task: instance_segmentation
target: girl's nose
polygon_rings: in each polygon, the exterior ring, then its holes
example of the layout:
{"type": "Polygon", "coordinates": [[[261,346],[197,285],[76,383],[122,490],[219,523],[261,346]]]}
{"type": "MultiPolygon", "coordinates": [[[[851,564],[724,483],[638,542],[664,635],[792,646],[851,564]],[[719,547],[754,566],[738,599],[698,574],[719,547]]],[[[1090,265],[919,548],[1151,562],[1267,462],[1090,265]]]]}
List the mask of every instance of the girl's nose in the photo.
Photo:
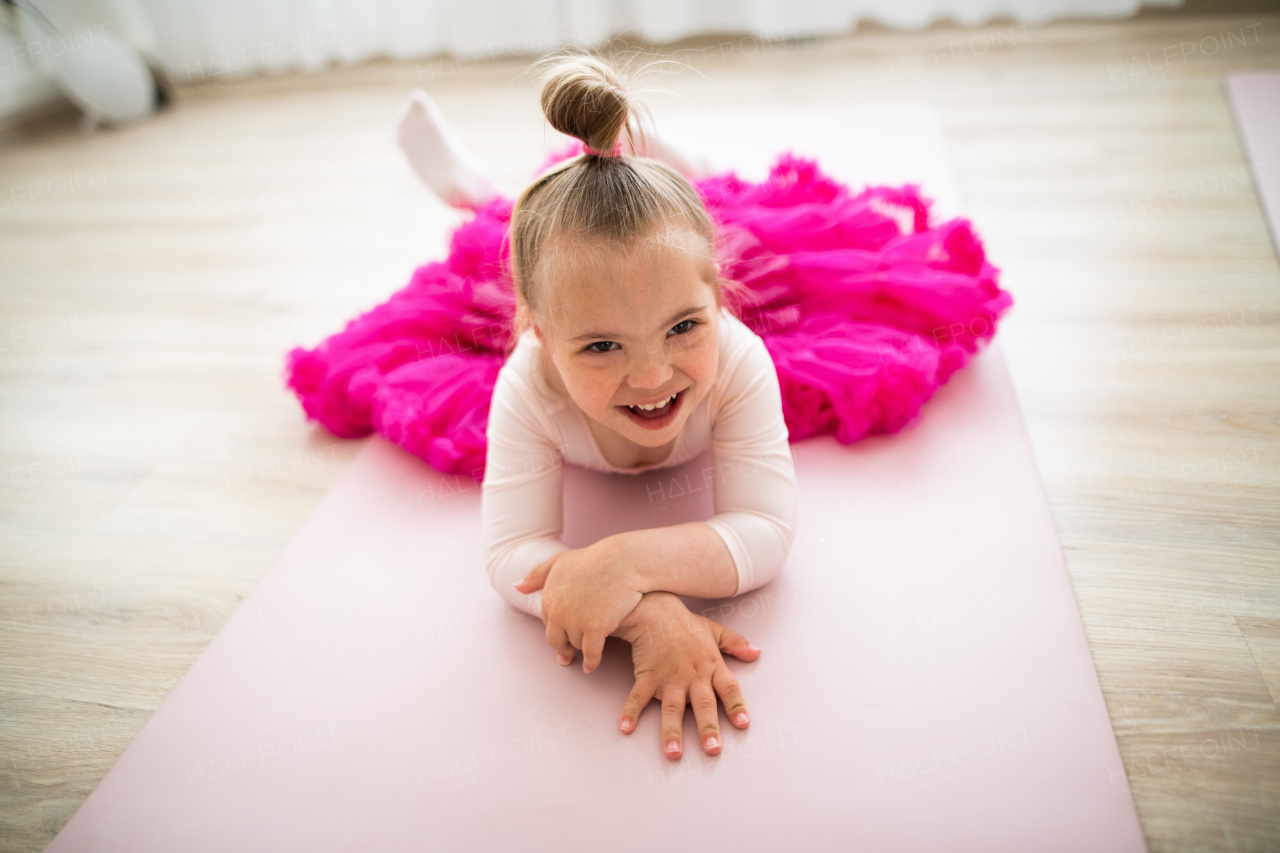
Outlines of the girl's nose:
{"type": "Polygon", "coordinates": [[[629,373],[629,385],[638,390],[657,390],[668,384],[674,373],[665,352],[659,351],[642,353],[639,362],[629,373]]]}

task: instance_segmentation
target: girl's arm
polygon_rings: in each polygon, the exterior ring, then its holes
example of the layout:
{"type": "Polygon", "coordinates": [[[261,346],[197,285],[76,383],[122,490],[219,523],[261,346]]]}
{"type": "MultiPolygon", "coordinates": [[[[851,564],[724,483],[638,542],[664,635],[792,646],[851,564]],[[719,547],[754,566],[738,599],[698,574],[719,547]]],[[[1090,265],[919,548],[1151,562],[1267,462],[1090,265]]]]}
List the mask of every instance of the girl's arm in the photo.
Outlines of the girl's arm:
{"type": "Polygon", "coordinates": [[[540,419],[531,402],[533,392],[505,367],[499,374],[492,397],[486,436],[487,442],[485,475],[482,486],[482,534],[487,572],[495,589],[506,601],[541,620],[541,590],[526,595],[516,590],[514,584],[553,555],[570,549],[561,539],[563,528],[563,455],[551,437],[550,427],[540,419]]]}

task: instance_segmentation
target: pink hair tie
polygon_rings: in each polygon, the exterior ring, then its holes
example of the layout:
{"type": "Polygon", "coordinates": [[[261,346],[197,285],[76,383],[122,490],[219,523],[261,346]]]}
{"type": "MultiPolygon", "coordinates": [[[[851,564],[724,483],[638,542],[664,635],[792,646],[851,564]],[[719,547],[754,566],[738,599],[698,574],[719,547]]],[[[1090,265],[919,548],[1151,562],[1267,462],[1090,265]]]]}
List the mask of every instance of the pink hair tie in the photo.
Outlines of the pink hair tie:
{"type": "Polygon", "coordinates": [[[617,157],[622,156],[622,141],[620,137],[615,143],[612,149],[608,152],[599,151],[591,147],[584,142],[582,144],[582,152],[586,154],[603,157],[617,157]]]}

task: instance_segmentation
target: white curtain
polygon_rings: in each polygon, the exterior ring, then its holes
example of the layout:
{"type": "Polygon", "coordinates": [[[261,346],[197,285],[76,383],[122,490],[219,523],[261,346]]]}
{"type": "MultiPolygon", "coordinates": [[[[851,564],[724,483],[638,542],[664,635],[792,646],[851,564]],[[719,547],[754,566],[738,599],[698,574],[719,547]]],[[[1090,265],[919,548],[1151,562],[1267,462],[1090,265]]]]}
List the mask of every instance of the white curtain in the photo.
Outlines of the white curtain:
{"type": "Polygon", "coordinates": [[[767,40],[850,33],[864,19],[899,29],[919,29],[944,19],[966,27],[986,24],[996,18],[1036,24],[1063,18],[1114,18],[1132,16],[1144,5],[1177,6],[1184,0],[19,0],[31,4],[68,29],[104,24],[144,51],[175,80],[185,81],[289,70],[315,70],[332,63],[349,64],[382,57],[409,61],[439,56],[443,61],[476,62],[503,55],[532,55],[568,44],[599,44],[619,35],[657,43],[696,35],[745,35],[767,40]]]}

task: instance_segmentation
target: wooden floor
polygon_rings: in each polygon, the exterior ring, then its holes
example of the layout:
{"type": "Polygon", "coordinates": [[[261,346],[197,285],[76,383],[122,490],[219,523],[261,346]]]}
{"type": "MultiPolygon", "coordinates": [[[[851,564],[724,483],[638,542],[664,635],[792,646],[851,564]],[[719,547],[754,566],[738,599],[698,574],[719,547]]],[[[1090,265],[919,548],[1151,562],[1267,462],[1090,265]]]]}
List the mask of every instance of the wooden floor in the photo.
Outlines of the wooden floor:
{"type": "MultiPolygon", "coordinates": [[[[39,851],[77,809],[257,580],[266,572],[359,447],[307,425],[281,380],[283,354],[294,344],[312,345],[401,286],[414,266],[443,255],[447,229],[460,219],[419,186],[391,140],[394,113],[412,87],[428,88],[469,147],[514,186],[528,179],[545,149],[535,84],[519,76],[527,62],[459,63],[436,60],[184,88],[177,107],[132,130],[86,135],[69,119],[53,119],[10,137],[0,159],[0,851],[39,851]]],[[[1280,839],[1280,270],[1223,88],[1225,72],[1280,67],[1280,14],[1224,16],[1146,15],[1127,22],[1073,22],[898,33],[867,25],[846,38],[786,44],[746,38],[698,39],[671,49],[697,70],[670,77],[648,101],[656,113],[727,106],[931,101],[940,112],[964,202],[1017,304],[1002,333],[1143,827],[1152,851],[1277,851],[1280,839]]]]}

